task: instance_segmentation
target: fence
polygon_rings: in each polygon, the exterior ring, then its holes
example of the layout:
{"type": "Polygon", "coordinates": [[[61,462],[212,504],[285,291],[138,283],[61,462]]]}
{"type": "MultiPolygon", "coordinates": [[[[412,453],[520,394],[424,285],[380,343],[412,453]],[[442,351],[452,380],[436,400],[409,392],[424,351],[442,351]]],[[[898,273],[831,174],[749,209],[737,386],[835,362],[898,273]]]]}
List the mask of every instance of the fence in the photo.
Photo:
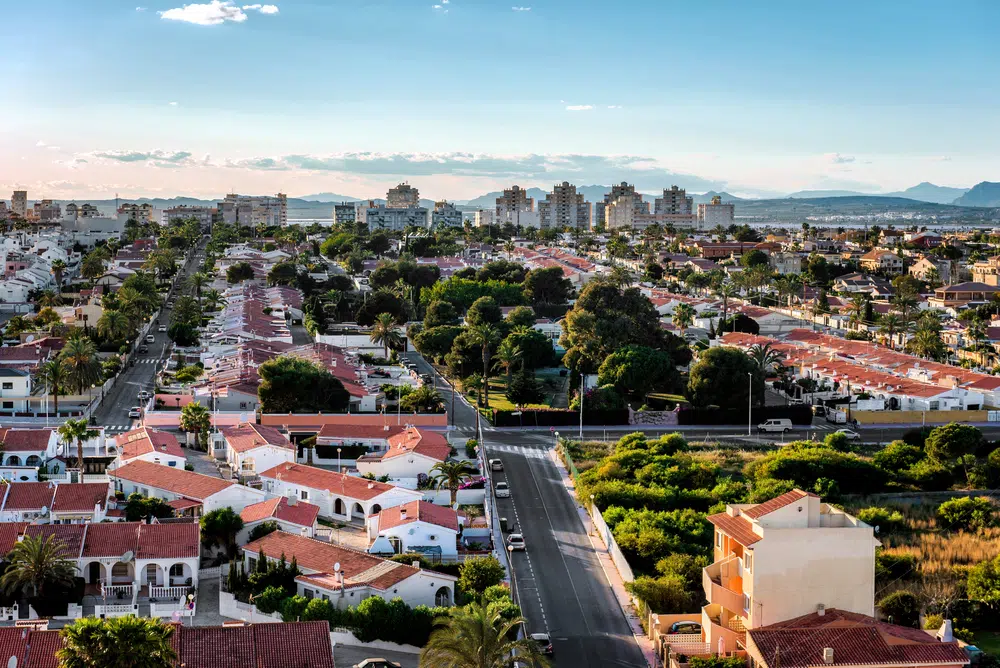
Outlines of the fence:
{"type": "Polygon", "coordinates": [[[279,613],[263,613],[257,610],[254,605],[237,601],[233,594],[220,590],[219,597],[219,613],[221,616],[233,619],[239,619],[253,623],[280,623],[282,620],[279,613]]]}
{"type": "Polygon", "coordinates": [[[624,582],[633,582],[635,578],[633,571],[622,553],[615,540],[600,511],[595,504],[591,504],[589,510],[596,531],[601,538],[608,550],[610,556],[624,582]]]}

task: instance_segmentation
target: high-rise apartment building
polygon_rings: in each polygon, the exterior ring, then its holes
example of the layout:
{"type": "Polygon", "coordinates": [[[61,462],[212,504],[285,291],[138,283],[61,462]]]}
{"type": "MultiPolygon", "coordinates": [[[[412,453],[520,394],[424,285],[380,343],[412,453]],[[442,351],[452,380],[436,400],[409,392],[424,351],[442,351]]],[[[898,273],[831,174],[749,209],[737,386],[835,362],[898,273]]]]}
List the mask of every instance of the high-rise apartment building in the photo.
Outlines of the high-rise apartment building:
{"type": "Polygon", "coordinates": [[[199,206],[177,206],[163,210],[160,222],[163,225],[169,225],[171,221],[176,219],[185,220],[193,218],[199,221],[200,226],[204,229],[211,229],[212,225],[218,218],[218,211],[215,207],[199,206]]]}
{"type": "Polygon", "coordinates": [[[76,220],[80,218],[92,218],[99,217],[100,213],[95,205],[89,203],[85,203],[79,206],[75,203],[68,203],[65,208],[63,217],[67,219],[76,220]]]}
{"type": "Polygon", "coordinates": [[[356,222],[357,218],[357,204],[349,202],[344,202],[334,205],[333,215],[335,224],[352,224],[356,222]]]}
{"type": "Polygon", "coordinates": [[[539,220],[541,229],[560,229],[565,227],[581,230],[589,230],[591,223],[591,205],[585,199],[583,194],[577,194],[576,186],[566,182],[554,186],[553,191],[549,193],[543,201],[539,202],[539,220]]]}
{"type": "Polygon", "coordinates": [[[58,221],[62,216],[62,210],[60,205],[52,199],[44,199],[34,203],[32,210],[28,212],[28,219],[39,222],[58,221]]]}
{"type": "Polygon", "coordinates": [[[279,193],[274,196],[248,196],[229,193],[217,207],[224,222],[228,224],[237,224],[244,227],[271,226],[283,226],[287,224],[287,195],[279,193]]]}
{"type": "Polygon", "coordinates": [[[611,227],[607,219],[606,211],[609,205],[624,196],[628,196],[632,204],[635,213],[649,213],[649,203],[644,201],[641,194],[636,193],[634,186],[624,182],[618,185],[613,185],[611,191],[605,195],[603,201],[595,203],[594,208],[594,225],[611,227]]]}
{"type": "Polygon", "coordinates": [[[123,221],[134,220],[144,224],[156,222],[154,207],[147,202],[142,204],[124,204],[120,206],[117,211],[118,219],[123,221]]]}
{"type": "Polygon", "coordinates": [[[453,227],[463,227],[463,213],[452,204],[446,201],[440,201],[435,203],[435,207],[431,213],[431,226],[436,228],[440,226],[453,227]]]}
{"type": "Polygon", "coordinates": [[[14,215],[23,218],[27,217],[27,191],[20,190],[22,191],[13,191],[11,201],[11,210],[14,215]]]}
{"type": "Polygon", "coordinates": [[[419,190],[405,183],[401,183],[387,192],[387,208],[414,208],[420,206],[420,199],[419,190]]]}
{"type": "Polygon", "coordinates": [[[693,213],[693,197],[688,197],[685,190],[674,185],[668,189],[664,189],[661,197],[655,199],[654,204],[654,214],[689,215],[693,213]]]}
{"type": "Polygon", "coordinates": [[[731,203],[723,204],[720,196],[713,196],[711,203],[699,204],[697,208],[698,224],[701,229],[711,229],[719,225],[725,228],[734,224],[735,205],[731,203]]]}
{"type": "Polygon", "coordinates": [[[527,192],[516,184],[510,188],[504,190],[501,197],[496,198],[495,216],[494,220],[499,224],[506,222],[517,224],[518,213],[531,212],[534,210],[534,199],[527,196],[527,192]]]}
{"type": "Polygon", "coordinates": [[[424,207],[389,207],[381,205],[376,205],[374,201],[370,201],[357,208],[358,222],[363,223],[372,231],[382,229],[386,230],[401,231],[410,226],[425,228],[428,226],[428,210],[424,207]]]}
{"type": "Polygon", "coordinates": [[[494,210],[490,209],[481,209],[475,212],[474,223],[475,227],[487,227],[494,224],[494,219],[496,214],[494,210]]]}

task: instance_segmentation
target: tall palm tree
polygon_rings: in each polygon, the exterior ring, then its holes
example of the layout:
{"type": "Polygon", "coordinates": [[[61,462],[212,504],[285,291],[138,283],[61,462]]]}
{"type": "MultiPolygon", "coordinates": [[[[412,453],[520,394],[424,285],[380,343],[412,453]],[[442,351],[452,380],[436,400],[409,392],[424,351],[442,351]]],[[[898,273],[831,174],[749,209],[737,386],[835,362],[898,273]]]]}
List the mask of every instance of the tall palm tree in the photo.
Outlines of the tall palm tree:
{"type": "Polygon", "coordinates": [[[674,309],[672,315],[673,324],[679,328],[683,337],[687,328],[692,325],[696,313],[693,307],[685,303],[680,303],[674,309]]]}
{"type": "Polygon", "coordinates": [[[473,345],[478,345],[481,347],[483,366],[483,375],[485,407],[489,409],[489,392],[490,362],[492,351],[500,339],[500,331],[493,325],[489,323],[482,323],[468,329],[470,341],[473,345]]]}
{"type": "Polygon", "coordinates": [[[68,265],[62,259],[56,259],[51,264],[50,270],[55,280],[57,291],[61,291],[63,275],[68,265]]]}
{"type": "Polygon", "coordinates": [[[870,295],[864,293],[860,293],[851,298],[851,304],[849,308],[849,321],[853,324],[857,324],[861,323],[868,324],[865,317],[871,300],[870,295]]]}
{"type": "Polygon", "coordinates": [[[439,462],[430,468],[430,477],[438,489],[449,489],[451,497],[451,505],[454,506],[457,501],[457,493],[461,485],[475,473],[476,469],[466,460],[439,462]]]}
{"type": "Polygon", "coordinates": [[[209,278],[208,275],[202,272],[195,272],[189,279],[189,285],[194,288],[200,309],[202,304],[202,288],[204,284],[208,282],[209,278]]]}
{"type": "Polygon", "coordinates": [[[77,445],[77,464],[80,473],[78,482],[84,483],[84,464],[83,445],[84,441],[90,440],[98,437],[101,432],[89,428],[87,419],[80,419],[74,420],[70,419],[58,428],[58,435],[68,444],[75,440],[77,445]]]}
{"type": "MultiPolygon", "coordinates": [[[[723,300],[722,321],[723,323],[728,315],[728,305],[730,300],[736,298],[739,294],[739,290],[737,286],[730,282],[724,282],[715,293],[723,300]]],[[[720,336],[723,332],[719,332],[720,336]]]]}
{"type": "Polygon", "coordinates": [[[186,432],[195,433],[195,439],[199,446],[202,446],[202,434],[207,434],[211,428],[211,417],[210,412],[207,407],[195,402],[190,402],[182,409],[181,413],[179,426],[186,432]]]}
{"type": "Polygon", "coordinates": [[[404,337],[397,331],[395,319],[391,313],[381,313],[375,318],[370,335],[370,339],[372,343],[383,345],[385,358],[389,359],[389,347],[397,348],[403,345],[404,337]]]}
{"type": "Polygon", "coordinates": [[[890,312],[882,316],[879,320],[879,333],[883,334],[888,339],[890,348],[895,349],[895,335],[904,330],[905,324],[902,319],[898,314],[890,312]]]}
{"type": "Polygon", "coordinates": [[[770,372],[779,372],[783,370],[783,365],[784,355],[773,348],[770,343],[762,345],[756,343],[748,350],[747,354],[755,368],[755,375],[758,381],[759,391],[756,393],[762,406],[764,403],[764,382],[770,372]]]}
{"type": "Polygon", "coordinates": [[[54,359],[40,365],[38,373],[38,378],[51,393],[53,397],[55,414],[58,416],[58,399],[62,391],[67,375],[65,367],[60,360],[54,359]]]}
{"type": "Polygon", "coordinates": [[[80,618],[62,629],[61,634],[65,644],[57,653],[60,668],[89,668],[97,666],[104,668],[173,668],[177,663],[177,655],[170,641],[175,628],[156,619],[128,615],[122,617],[103,619],[92,617],[80,618]]]}
{"type": "Polygon", "coordinates": [[[505,373],[506,385],[509,389],[513,369],[517,364],[523,360],[523,349],[510,338],[505,338],[498,346],[495,354],[496,366],[503,369],[505,373]]]}
{"type": "Polygon", "coordinates": [[[145,317],[152,307],[153,303],[149,296],[142,292],[131,287],[122,287],[116,294],[118,309],[124,313],[128,319],[133,329],[137,329],[145,317]]]}
{"type": "Polygon", "coordinates": [[[111,341],[120,341],[124,339],[129,335],[131,328],[128,317],[120,311],[112,309],[104,310],[100,318],[97,323],[97,330],[100,335],[111,341]]]}
{"type": "Polygon", "coordinates": [[[462,391],[467,392],[471,389],[475,389],[477,392],[477,406],[482,406],[483,394],[483,377],[477,373],[473,373],[462,380],[462,391]]]}
{"type": "Polygon", "coordinates": [[[219,306],[224,301],[220,292],[215,289],[210,289],[203,294],[209,311],[215,311],[219,306]]]}
{"type": "Polygon", "coordinates": [[[96,347],[91,339],[83,336],[78,336],[68,340],[60,354],[63,363],[66,367],[67,380],[76,391],[81,394],[99,380],[101,369],[96,347]]]}
{"type": "Polygon", "coordinates": [[[74,564],[66,558],[65,545],[52,535],[44,537],[25,536],[21,541],[16,543],[11,553],[6,559],[10,566],[0,579],[0,583],[6,593],[12,594],[29,590],[32,596],[38,596],[44,593],[46,585],[71,585],[76,572],[74,564]]]}
{"type": "Polygon", "coordinates": [[[463,607],[452,609],[447,617],[438,622],[427,644],[421,652],[419,664],[420,668],[509,668],[516,665],[528,668],[544,668],[550,665],[532,638],[515,639],[519,627],[527,621],[522,617],[503,619],[499,602],[487,603],[483,600],[473,602],[463,607]]]}
{"type": "Polygon", "coordinates": [[[511,240],[508,239],[503,245],[503,250],[507,255],[507,260],[511,262],[513,253],[516,248],[516,244],[511,240]]]}
{"type": "Polygon", "coordinates": [[[104,273],[105,265],[105,260],[100,257],[95,251],[87,254],[83,259],[81,265],[81,273],[83,277],[92,280],[99,278],[104,273]]]}

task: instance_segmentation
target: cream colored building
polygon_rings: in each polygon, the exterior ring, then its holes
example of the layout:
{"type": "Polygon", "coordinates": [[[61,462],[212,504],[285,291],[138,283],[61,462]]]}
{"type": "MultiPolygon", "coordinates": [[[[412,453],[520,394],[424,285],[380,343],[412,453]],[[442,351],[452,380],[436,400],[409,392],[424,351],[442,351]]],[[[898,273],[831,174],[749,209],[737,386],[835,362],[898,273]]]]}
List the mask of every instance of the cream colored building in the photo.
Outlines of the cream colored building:
{"type": "Polygon", "coordinates": [[[553,191],[549,193],[543,201],[539,202],[539,219],[540,229],[558,229],[566,228],[582,230],[589,230],[591,226],[591,204],[585,200],[584,195],[577,193],[576,186],[566,182],[554,186],[553,191]]]}
{"type": "Polygon", "coordinates": [[[698,222],[701,229],[711,229],[717,226],[727,227],[734,224],[735,216],[735,208],[734,204],[723,204],[720,196],[713,196],[711,203],[698,204],[697,211],[698,222]]]}
{"type": "Polygon", "coordinates": [[[745,647],[745,631],[791,619],[825,608],[833,608],[870,616],[874,616],[875,550],[880,544],[872,527],[824,502],[816,495],[794,490],[761,504],[730,504],[724,512],[709,516],[708,520],[714,527],[714,563],[703,570],[703,584],[708,604],[701,610],[704,641],[712,652],[730,652],[745,647]]]}
{"type": "Polygon", "coordinates": [[[13,191],[11,201],[11,210],[14,215],[23,218],[25,218],[27,214],[27,191],[20,190],[18,191],[13,191]]]}
{"type": "Polygon", "coordinates": [[[496,198],[495,218],[488,224],[510,222],[515,225],[524,224],[520,220],[522,213],[530,213],[534,211],[534,199],[527,196],[527,191],[515,185],[510,188],[504,190],[501,197],[496,198]]]}
{"type": "MultiPolygon", "coordinates": [[[[612,227],[608,219],[608,207],[623,197],[628,197],[633,207],[635,214],[649,214],[649,203],[644,201],[641,194],[637,193],[634,186],[623,181],[620,185],[613,185],[611,191],[605,195],[603,201],[594,203],[594,226],[606,225],[608,229],[612,227]]],[[[626,225],[632,226],[631,219],[626,225]]]]}
{"type": "Polygon", "coordinates": [[[420,206],[420,199],[419,190],[405,183],[401,183],[387,192],[387,208],[415,208],[420,206]]]}
{"type": "Polygon", "coordinates": [[[693,198],[686,195],[686,190],[673,185],[668,189],[664,189],[661,197],[654,199],[654,214],[691,215],[693,212],[693,198]]]}

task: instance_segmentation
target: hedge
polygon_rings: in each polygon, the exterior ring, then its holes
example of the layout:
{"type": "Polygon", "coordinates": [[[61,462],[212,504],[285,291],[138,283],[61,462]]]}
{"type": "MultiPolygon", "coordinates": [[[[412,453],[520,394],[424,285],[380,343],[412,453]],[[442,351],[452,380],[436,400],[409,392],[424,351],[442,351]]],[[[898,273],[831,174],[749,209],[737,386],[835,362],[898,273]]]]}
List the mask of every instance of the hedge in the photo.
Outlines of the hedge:
{"type": "MultiPolygon", "coordinates": [[[[678,411],[678,425],[747,425],[747,411],[743,409],[692,408],[678,411]]],[[[806,426],[811,425],[813,416],[811,409],[808,405],[800,405],[753,407],[750,422],[754,427],[769,419],[789,419],[795,425],[806,426]]]]}
{"type": "MultiPolygon", "coordinates": [[[[494,426],[501,427],[542,426],[567,427],[579,425],[580,416],[578,411],[553,409],[549,410],[541,409],[523,410],[521,415],[512,415],[517,411],[499,410],[494,409],[492,420],[494,426]]],[[[585,406],[584,415],[584,424],[593,426],[614,425],[625,425],[629,423],[629,414],[627,409],[615,410],[598,410],[588,411],[585,406]]]]}

